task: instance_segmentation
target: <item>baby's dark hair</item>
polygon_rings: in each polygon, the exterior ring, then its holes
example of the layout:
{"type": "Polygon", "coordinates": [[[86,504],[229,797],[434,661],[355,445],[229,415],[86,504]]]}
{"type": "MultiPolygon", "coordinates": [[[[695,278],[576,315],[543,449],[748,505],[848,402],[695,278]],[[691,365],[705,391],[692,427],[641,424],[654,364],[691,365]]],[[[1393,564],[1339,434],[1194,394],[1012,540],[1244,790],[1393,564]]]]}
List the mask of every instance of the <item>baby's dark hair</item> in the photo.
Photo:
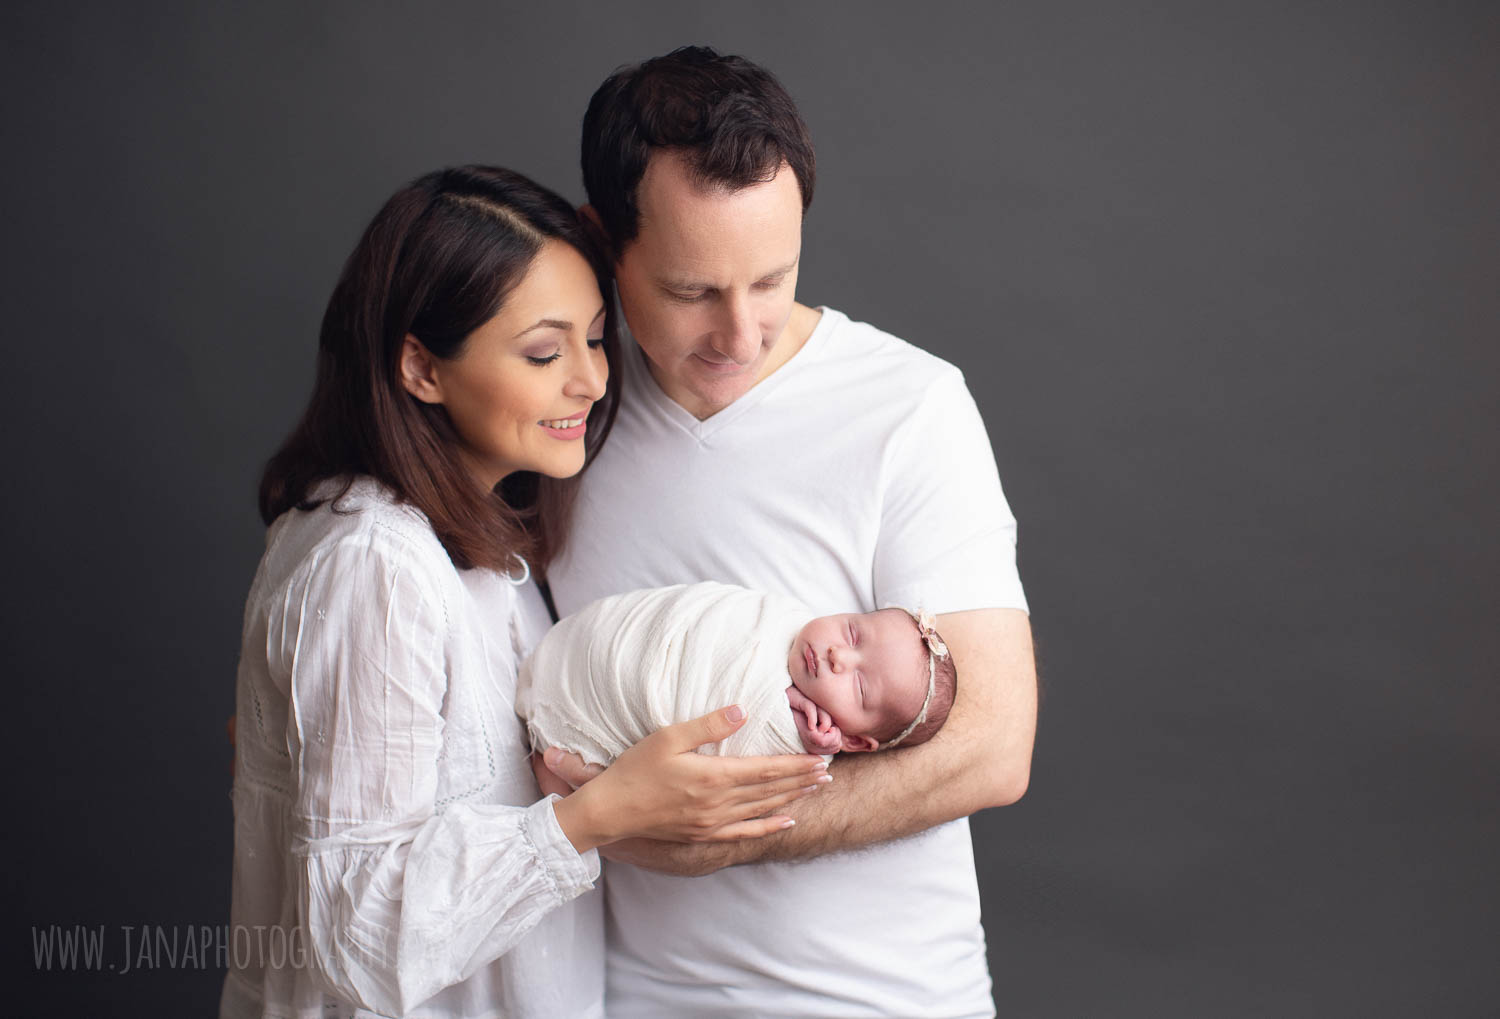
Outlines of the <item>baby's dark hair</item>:
{"type": "MultiPolygon", "coordinates": [[[[934,658],[933,692],[927,707],[926,716],[898,746],[891,749],[900,749],[919,745],[926,742],[943,727],[956,697],[957,673],[951,652],[940,658],[934,658]]],[[[895,737],[906,727],[906,721],[879,737],[882,743],[895,737]]],[[[924,643],[923,647],[924,655],[932,655],[924,643]]]]}

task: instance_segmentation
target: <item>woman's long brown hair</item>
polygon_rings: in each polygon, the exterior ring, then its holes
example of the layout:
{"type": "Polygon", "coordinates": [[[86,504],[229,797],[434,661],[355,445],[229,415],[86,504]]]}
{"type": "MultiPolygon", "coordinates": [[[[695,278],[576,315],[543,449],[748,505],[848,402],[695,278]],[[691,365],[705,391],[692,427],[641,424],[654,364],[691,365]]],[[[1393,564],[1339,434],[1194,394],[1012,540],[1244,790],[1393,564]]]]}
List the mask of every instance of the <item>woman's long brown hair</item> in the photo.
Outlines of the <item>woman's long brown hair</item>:
{"type": "Polygon", "coordinates": [[[517,556],[541,570],[558,554],[566,537],[578,481],[517,471],[490,493],[477,487],[460,459],[459,440],[443,407],[420,402],[400,384],[399,361],[404,338],[411,333],[437,358],[459,357],[468,336],[496,313],[549,238],[570,244],[588,260],[606,297],[605,349],[611,372],[606,395],[592,407],[587,424],[587,461],[594,457],[612,425],[618,403],[619,349],[608,267],[596,238],[567,201],[517,173],[493,167],[467,166],[428,173],[397,192],[370,223],[344,267],[322,320],[315,387],[301,422],[269,462],[260,483],[259,509],[266,525],[288,510],[310,510],[331,498],[335,505],[357,476],[371,476],[426,516],[456,567],[515,570],[517,556]],[[333,494],[314,491],[329,478],[342,482],[333,494]]]}

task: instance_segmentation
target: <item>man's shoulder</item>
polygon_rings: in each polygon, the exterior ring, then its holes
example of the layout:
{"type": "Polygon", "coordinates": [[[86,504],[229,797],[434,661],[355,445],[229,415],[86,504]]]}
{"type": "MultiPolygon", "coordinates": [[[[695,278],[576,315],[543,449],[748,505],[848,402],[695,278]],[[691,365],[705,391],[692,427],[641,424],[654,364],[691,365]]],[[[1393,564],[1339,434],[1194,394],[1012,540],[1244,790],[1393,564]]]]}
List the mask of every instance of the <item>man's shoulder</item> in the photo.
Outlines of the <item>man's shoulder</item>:
{"type": "Polygon", "coordinates": [[[931,397],[934,393],[962,389],[965,385],[963,373],[958,367],[918,345],[866,322],[859,321],[832,309],[824,309],[827,334],[822,357],[818,359],[821,376],[837,380],[841,388],[861,395],[860,399],[889,401],[907,410],[931,397]]]}

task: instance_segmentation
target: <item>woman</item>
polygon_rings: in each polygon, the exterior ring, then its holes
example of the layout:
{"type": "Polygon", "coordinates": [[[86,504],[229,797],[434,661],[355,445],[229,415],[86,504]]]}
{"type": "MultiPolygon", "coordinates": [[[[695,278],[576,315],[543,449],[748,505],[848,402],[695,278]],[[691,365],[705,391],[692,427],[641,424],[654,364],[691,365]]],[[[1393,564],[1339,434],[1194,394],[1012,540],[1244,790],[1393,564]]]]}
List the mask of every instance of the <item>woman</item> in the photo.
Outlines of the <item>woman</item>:
{"type": "Polygon", "coordinates": [[[761,836],[790,822],[771,813],[815,782],[817,758],[709,759],[688,751],[734,730],[733,709],[656,733],[572,796],[540,797],[512,703],[517,661],[546,624],[526,575],[546,566],[565,538],[573,477],[605,437],[617,397],[607,383],[616,348],[603,264],[567,202],[508,170],[468,167],[429,174],[396,193],[370,224],[346,266],[323,319],[315,390],[302,422],[266,468],[259,501],[269,538],[247,602],[237,688],[236,832],[230,958],[220,1015],[588,1015],[602,1012],[602,938],[597,897],[574,901],[598,876],[597,846],[632,835],[683,841],[761,836]]]}

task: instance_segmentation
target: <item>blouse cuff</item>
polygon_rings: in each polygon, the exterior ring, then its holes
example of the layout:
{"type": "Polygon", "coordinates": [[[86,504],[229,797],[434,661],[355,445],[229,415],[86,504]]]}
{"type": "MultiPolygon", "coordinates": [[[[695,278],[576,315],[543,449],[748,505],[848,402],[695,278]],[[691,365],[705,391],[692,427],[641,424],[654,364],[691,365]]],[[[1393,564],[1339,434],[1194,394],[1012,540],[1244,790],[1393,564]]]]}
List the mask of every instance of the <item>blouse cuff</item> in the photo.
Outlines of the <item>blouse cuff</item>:
{"type": "Polygon", "coordinates": [[[557,820],[553,804],[562,798],[556,795],[548,795],[527,809],[524,824],[524,830],[545,870],[545,874],[555,887],[560,901],[566,901],[592,887],[601,872],[598,851],[592,849],[580,855],[562,830],[557,820]]]}

